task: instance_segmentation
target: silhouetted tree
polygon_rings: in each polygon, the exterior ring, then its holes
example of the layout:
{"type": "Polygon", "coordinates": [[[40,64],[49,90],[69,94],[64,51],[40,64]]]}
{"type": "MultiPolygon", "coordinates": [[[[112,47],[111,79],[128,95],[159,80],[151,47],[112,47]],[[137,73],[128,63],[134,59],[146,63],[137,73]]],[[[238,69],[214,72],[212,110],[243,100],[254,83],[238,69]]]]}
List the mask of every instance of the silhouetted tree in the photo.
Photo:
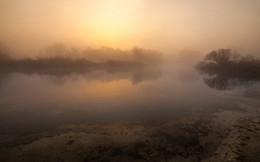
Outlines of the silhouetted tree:
{"type": "Polygon", "coordinates": [[[65,55],[67,52],[68,51],[66,47],[64,47],[66,46],[60,43],[56,43],[52,45],[51,45],[47,47],[46,46],[45,52],[48,56],[52,57],[61,56],[65,56],[65,55]]]}
{"type": "Polygon", "coordinates": [[[252,75],[256,75],[259,76],[260,72],[260,60],[251,55],[245,56],[240,56],[237,52],[230,49],[222,49],[214,51],[213,51],[206,55],[205,60],[196,65],[199,70],[210,72],[208,71],[218,71],[236,73],[244,73],[252,75]]]}
{"type": "Polygon", "coordinates": [[[159,52],[153,50],[149,50],[137,47],[133,47],[132,51],[133,57],[134,60],[137,61],[150,64],[156,64],[161,62],[162,60],[162,54],[159,52]]]}
{"type": "Polygon", "coordinates": [[[137,47],[133,47],[132,51],[134,60],[139,60],[140,62],[143,58],[144,54],[144,49],[137,47]]]}
{"type": "Polygon", "coordinates": [[[218,49],[220,50],[215,50],[206,55],[205,60],[209,61],[213,61],[215,63],[219,65],[226,65],[232,62],[236,62],[240,57],[240,56],[237,52],[230,49],[218,49]]]}
{"type": "Polygon", "coordinates": [[[202,73],[207,74],[211,76],[215,76],[216,77],[204,78],[204,82],[210,87],[215,89],[222,90],[232,89],[233,87],[243,85],[243,86],[250,85],[256,82],[260,82],[260,60],[250,55],[246,56],[240,56],[237,52],[230,49],[222,49],[210,52],[205,58],[205,61],[200,62],[197,66],[198,70],[202,73]]]}

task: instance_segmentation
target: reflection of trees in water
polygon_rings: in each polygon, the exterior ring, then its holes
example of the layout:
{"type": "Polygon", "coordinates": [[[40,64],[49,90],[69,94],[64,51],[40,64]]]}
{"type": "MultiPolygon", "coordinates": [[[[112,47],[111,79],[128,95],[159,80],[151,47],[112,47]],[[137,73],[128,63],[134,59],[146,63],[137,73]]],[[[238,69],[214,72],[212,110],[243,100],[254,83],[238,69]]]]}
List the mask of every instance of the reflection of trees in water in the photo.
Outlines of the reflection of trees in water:
{"type": "Polygon", "coordinates": [[[206,84],[211,88],[213,88],[219,90],[230,90],[240,86],[248,87],[254,84],[255,84],[260,81],[259,79],[245,76],[242,76],[230,74],[217,74],[213,77],[203,78],[205,79],[203,79],[206,84]]]}
{"type": "Polygon", "coordinates": [[[222,77],[217,76],[213,78],[204,78],[204,81],[209,87],[220,90],[224,90],[231,89],[230,84],[229,84],[227,79],[222,77]]]}
{"type": "Polygon", "coordinates": [[[76,81],[76,78],[79,78],[74,75],[68,76],[61,76],[63,77],[59,76],[51,75],[46,75],[46,80],[51,83],[55,85],[55,86],[59,86],[63,85],[67,83],[67,81],[71,80],[72,81],[76,81]]]}
{"type": "MultiPolygon", "coordinates": [[[[95,71],[87,73],[82,75],[84,79],[90,81],[95,80],[99,80],[103,82],[109,82],[117,80],[126,79],[127,79],[131,80],[132,84],[136,85],[144,81],[150,81],[158,79],[162,76],[162,73],[160,68],[139,68],[137,69],[126,69],[128,70],[124,71],[121,69],[116,70],[116,69],[111,70],[107,71],[95,71]]],[[[73,74],[74,75],[67,76],[63,76],[47,75],[49,79],[48,80],[55,84],[60,85],[64,84],[69,80],[74,82],[80,80],[80,79],[79,75],[73,74]]]]}
{"type": "Polygon", "coordinates": [[[133,84],[137,84],[143,81],[155,80],[161,78],[162,74],[161,69],[155,68],[157,69],[144,69],[138,70],[132,73],[132,78],[131,76],[132,80],[131,78],[133,84]]]}
{"type": "Polygon", "coordinates": [[[260,60],[252,56],[242,56],[235,51],[230,49],[218,49],[220,50],[215,50],[206,55],[205,59],[197,65],[197,68],[201,73],[208,74],[216,77],[204,78],[204,82],[210,87],[219,90],[225,90],[232,89],[238,86],[249,86],[256,83],[260,81],[260,60]]]}
{"type": "MultiPolygon", "coordinates": [[[[151,68],[147,67],[141,67],[139,68],[98,68],[86,68],[88,69],[82,68],[72,68],[64,69],[46,68],[34,70],[32,69],[18,69],[14,71],[8,71],[8,70],[4,73],[10,74],[16,72],[24,74],[28,76],[35,75],[35,74],[46,79],[49,83],[50,82],[55,85],[63,85],[67,83],[69,81],[73,82],[78,81],[82,78],[81,77],[85,80],[91,81],[94,80],[98,80],[103,82],[107,82],[124,79],[130,79],[133,84],[137,84],[144,81],[149,81],[158,79],[162,76],[162,72],[160,67],[155,67],[151,68]]],[[[0,85],[2,80],[2,77],[7,78],[2,75],[0,75],[0,85]]]]}

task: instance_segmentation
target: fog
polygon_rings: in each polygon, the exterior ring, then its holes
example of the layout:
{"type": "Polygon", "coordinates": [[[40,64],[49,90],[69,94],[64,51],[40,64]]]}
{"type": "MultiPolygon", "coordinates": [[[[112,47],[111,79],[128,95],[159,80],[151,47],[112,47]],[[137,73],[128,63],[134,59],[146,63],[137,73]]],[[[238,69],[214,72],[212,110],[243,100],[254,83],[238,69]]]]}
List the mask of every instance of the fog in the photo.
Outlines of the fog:
{"type": "Polygon", "coordinates": [[[17,56],[28,56],[33,57],[39,55],[39,51],[54,43],[62,43],[69,47],[75,47],[83,50],[89,47],[98,49],[104,47],[118,48],[124,50],[128,50],[135,46],[158,50],[165,54],[174,58],[179,57],[185,50],[196,51],[195,53],[205,54],[215,49],[224,48],[229,48],[256,55],[259,55],[260,51],[259,43],[260,41],[260,1],[256,0],[231,0],[227,1],[223,0],[218,1],[200,0],[193,1],[181,0],[164,0],[160,1],[152,0],[95,0],[97,1],[83,0],[74,1],[66,0],[61,1],[59,0],[46,1],[36,0],[1,0],[0,5],[0,42],[12,49],[17,56]]]}
{"type": "Polygon", "coordinates": [[[65,161],[81,162],[96,161],[178,161],[191,161],[195,162],[208,161],[260,161],[260,47],[260,0],[109,0],[0,0],[0,162],[24,161],[29,162],[46,161],[50,162],[65,161]]]}

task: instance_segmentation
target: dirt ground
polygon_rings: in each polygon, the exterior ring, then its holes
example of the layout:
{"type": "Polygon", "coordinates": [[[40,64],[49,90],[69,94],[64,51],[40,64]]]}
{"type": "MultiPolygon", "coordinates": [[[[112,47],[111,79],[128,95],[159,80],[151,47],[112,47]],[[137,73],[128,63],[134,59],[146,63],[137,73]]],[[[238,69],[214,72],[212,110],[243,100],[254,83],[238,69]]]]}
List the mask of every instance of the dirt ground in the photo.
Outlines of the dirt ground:
{"type": "Polygon", "coordinates": [[[53,131],[27,135],[17,138],[10,136],[1,137],[2,144],[0,150],[0,161],[15,161],[33,161],[65,162],[78,161],[138,161],[177,161],[184,162],[203,161],[207,162],[226,161],[240,161],[255,162],[260,161],[260,117],[255,109],[248,113],[236,111],[222,110],[211,113],[205,112],[201,113],[198,108],[188,116],[182,117],[177,120],[170,119],[141,122],[124,122],[98,123],[92,124],[88,123],[80,125],[67,125],[53,131]]]}

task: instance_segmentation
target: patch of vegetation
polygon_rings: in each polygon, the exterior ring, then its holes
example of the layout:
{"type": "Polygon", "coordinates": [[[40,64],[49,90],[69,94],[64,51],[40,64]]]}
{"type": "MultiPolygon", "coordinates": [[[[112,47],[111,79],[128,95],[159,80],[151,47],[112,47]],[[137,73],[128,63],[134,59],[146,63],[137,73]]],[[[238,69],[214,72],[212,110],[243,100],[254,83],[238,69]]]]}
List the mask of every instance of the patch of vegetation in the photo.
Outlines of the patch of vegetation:
{"type": "Polygon", "coordinates": [[[156,65],[161,63],[162,59],[162,54],[156,51],[135,47],[131,50],[122,51],[122,50],[110,48],[103,48],[95,50],[93,49],[87,48],[87,50],[80,51],[79,49],[73,48],[68,48],[61,44],[56,44],[49,46],[45,49],[40,51],[40,57],[34,58],[27,58],[19,59],[11,57],[11,51],[5,46],[0,46],[0,68],[68,68],[103,67],[131,67],[151,65],[156,65]]]}
{"type": "Polygon", "coordinates": [[[221,49],[210,52],[208,55],[206,55],[204,60],[197,65],[197,69],[203,74],[208,74],[208,76],[203,79],[205,83],[211,88],[219,90],[230,90],[236,87],[241,86],[249,86],[254,84],[260,81],[260,60],[252,56],[242,56],[235,51],[230,49],[221,49]]]}
{"type": "Polygon", "coordinates": [[[197,66],[197,67],[201,72],[205,73],[212,74],[212,75],[221,73],[224,74],[230,74],[235,77],[235,76],[240,77],[259,78],[260,80],[260,60],[251,55],[245,56],[240,55],[240,54],[233,50],[229,49],[218,49],[220,50],[215,50],[206,55],[204,61],[200,62],[197,66]]]}

